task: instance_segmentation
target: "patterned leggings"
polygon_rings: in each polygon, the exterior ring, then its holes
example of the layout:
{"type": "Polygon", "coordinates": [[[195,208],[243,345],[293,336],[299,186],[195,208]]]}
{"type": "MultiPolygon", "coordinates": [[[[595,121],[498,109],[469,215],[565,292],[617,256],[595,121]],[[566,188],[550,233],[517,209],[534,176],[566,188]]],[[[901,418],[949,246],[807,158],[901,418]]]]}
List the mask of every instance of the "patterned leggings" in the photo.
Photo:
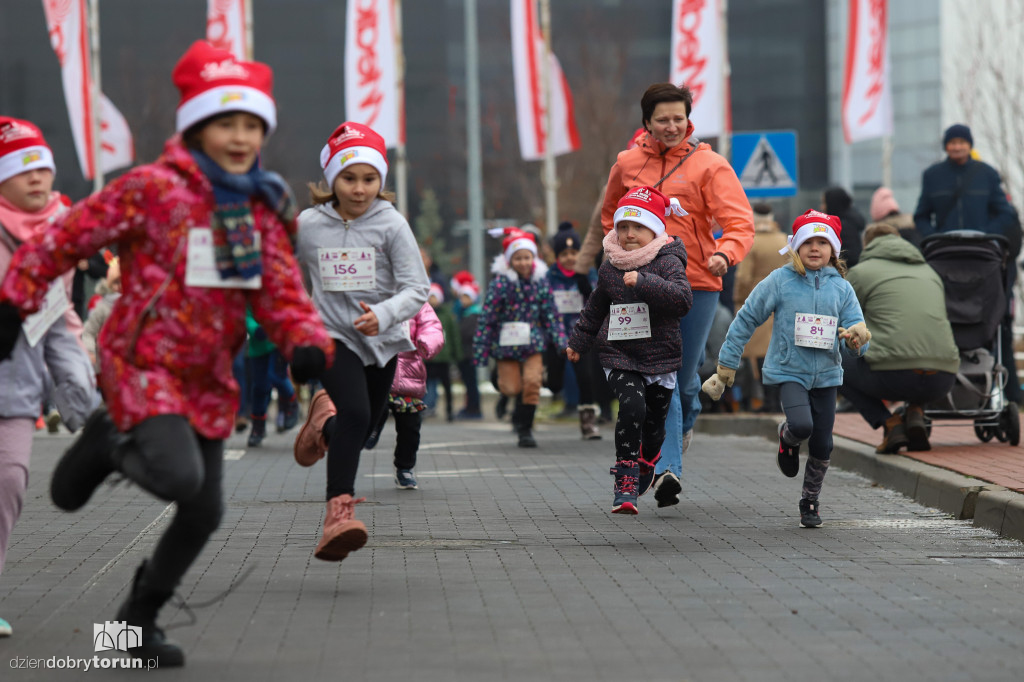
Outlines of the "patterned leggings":
{"type": "Polygon", "coordinates": [[[640,373],[613,369],[608,376],[608,385],[619,402],[619,407],[615,433],[616,459],[636,461],[642,447],[645,460],[654,457],[660,450],[665,437],[665,423],[673,390],[658,384],[647,384],[640,373]]]}

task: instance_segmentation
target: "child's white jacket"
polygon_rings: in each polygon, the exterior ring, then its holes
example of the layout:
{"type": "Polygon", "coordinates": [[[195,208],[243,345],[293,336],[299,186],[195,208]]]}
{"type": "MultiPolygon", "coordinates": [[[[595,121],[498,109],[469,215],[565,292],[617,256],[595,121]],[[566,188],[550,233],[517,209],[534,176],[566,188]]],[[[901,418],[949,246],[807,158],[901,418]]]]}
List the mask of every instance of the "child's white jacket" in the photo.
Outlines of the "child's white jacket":
{"type": "MultiPolygon", "coordinates": [[[[841,349],[846,343],[838,338],[830,350],[798,346],[795,342],[797,313],[838,317],[838,326],[846,328],[865,320],[853,287],[831,266],[800,276],[791,263],[775,270],[755,287],[731,324],[719,356],[719,365],[735,369],[739,367],[744,346],[754,331],[774,313],[773,331],[762,371],[764,384],[798,383],[807,389],[840,386],[843,382],[841,349]]],[[[867,351],[867,344],[860,349],[861,354],[867,351]]]]}

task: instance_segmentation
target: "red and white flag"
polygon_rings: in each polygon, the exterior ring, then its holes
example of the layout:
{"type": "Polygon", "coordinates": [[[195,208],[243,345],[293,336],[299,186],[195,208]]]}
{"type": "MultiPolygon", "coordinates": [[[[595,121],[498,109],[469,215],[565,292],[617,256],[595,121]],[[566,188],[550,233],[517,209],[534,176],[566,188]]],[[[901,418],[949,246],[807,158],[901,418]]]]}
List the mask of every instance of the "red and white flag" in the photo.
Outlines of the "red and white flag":
{"type": "MultiPolygon", "coordinates": [[[[83,175],[87,179],[95,178],[93,127],[93,103],[90,95],[91,79],[87,0],[43,0],[50,41],[57,55],[61,67],[64,92],[75,145],[83,175]]],[[[124,118],[114,105],[101,92],[99,105],[100,121],[100,171],[103,174],[134,163],[134,148],[131,132],[124,118]]]]}
{"type": "Polygon", "coordinates": [[[346,119],[366,125],[382,136],[390,149],[405,142],[404,119],[397,77],[397,27],[393,0],[347,0],[345,52],[345,87],[346,119]]]}
{"type": "Polygon", "coordinates": [[[672,9],[670,59],[670,82],[679,86],[686,85],[694,95],[690,119],[694,122],[695,132],[701,137],[717,137],[727,131],[724,67],[726,51],[724,43],[722,9],[719,0],[674,0],[672,9]]]}
{"type": "Polygon", "coordinates": [[[580,142],[575,120],[571,90],[554,53],[549,55],[548,66],[551,103],[551,132],[545,136],[545,117],[541,61],[546,52],[537,16],[534,0],[511,0],[511,32],[517,124],[521,154],[525,161],[542,159],[549,143],[555,156],[579,149],[580,142]]]}
{"type": "Polygon", "coordinates": [[[893,115],[887,23],[887,0],[849,0],[849,23],[842,104],[842,118],[845,141],[849,143],[890,135],[893,131],[893,115]]]}
{"type": "Polygon", "coordinates": [[[241,61],[248,60],[246,0],[208,0],[207,22],[206,29],[206,40],[217,48],[226,50],[232,53],[236,59],[241,61]]]}

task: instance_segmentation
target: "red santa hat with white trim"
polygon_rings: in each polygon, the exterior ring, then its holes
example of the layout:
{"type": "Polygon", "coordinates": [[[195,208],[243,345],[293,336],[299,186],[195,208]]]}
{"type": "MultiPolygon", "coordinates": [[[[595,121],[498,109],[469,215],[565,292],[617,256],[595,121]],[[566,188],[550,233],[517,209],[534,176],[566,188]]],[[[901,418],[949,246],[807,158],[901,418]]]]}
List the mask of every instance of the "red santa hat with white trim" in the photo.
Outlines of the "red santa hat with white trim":
{"type": "Polygon", "coordinates": [[[502,246],[506,263],[510,263],[512,256],[519,250],[528,250],[536,257],[538,253],[536,239],[532,234],[514,226],[502,228],[494,228],[488,230],[488,234],[494,237],[503,237],[502,246]]]}
{"type": "Polygon", "coordinates": [[[344,168],[357,164],[368,164],[379,172],[381,179],[381,187],[383,187],[387,177],[388,165],[386,154],[386,144],[383,137],[366,125],[353,122],[346,122],[337,127],[321,151],[320,162],[329,188],[333,188],[334,181],[344,168]]]}
{"type": "Polygon", "coordinates": [[[810,209],[794,221],[792,229],[793,233],[789,238],[786,246],[779,250],[779,255],[785,255],[791,248],[795,253],[806,240],[815,237],[825,238],[831,244],[834,254],[838,256],[841,249],[841,235],[842,227],[841,220],[836,216],[827,214],[816,210],[810,209]]]}
{"type": "Polygon", "coordinates": [[[246,112],[261,118],[266,123],[268,136],[276,127],[276,105],[272,95],[273,74],[269,66],[258,62],[237,61],[231,52],[217,48],[205,41],[195,41],[179,61],[172,72],[172,80],[182,95],[176,114],[176,131],[182,132],[207,118],[225,113],[246,112]]]}
{"type": "Polygon", "coordinates": [[[455,272],[450,282],[450,286],[457,296],[467,295],[474,302],[479,299],[480,290],[475,278],[472,273],[466,270],[455,272]]]}
{"type": "Polygon", "coordinates": [[[676,197],[670,199],[653,187],[641,186],[631,190],[619,200],[618,205],[613,217],[613,224],[617,227],[621,221],[630,221],[638,223],[652,230],[656,236],[664,233],[666,229],[664,218],[673,213],[680,216],[687,215],[676,197]]]}
{"type": "Polygon", "coordinates": [[[18,174],[40,168],[56,171],[52,153],[39,128],[30,122],[10,117],[0,116],[0,183],[18,174]]]}

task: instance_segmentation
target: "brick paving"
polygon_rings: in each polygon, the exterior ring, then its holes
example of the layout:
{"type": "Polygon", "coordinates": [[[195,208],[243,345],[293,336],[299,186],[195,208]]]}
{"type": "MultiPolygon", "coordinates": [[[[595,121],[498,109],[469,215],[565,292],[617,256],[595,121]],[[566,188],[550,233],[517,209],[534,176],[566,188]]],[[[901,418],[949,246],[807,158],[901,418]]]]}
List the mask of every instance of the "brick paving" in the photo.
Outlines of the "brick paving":
{"type": "MultiPolygon", "coordinates": [[[[642,497],[640,517],[610,516],[612,442],[580,442],[575,424],[541,424],[536,451],[517,449],[505,423],[487,422],[451,425],[431,419],[425,425],[418,473],[421,491],[398,491],[391,482],[391,425],[376,449],[365,455],[356,487],[370,499],[357,510],[371,532],[369,545],[338,565],[311,558],[323,515],[324,464],[306,470],[293,464],[288,436],[271,435],[263,448],[246,450],[242,438],[232,438],[225,476],[228,507],[224,522],[181,586],[182,597],[194,605],[214,600],[250,569],[251,573],[222,599],[196,611],[193,625],[184,612],[166,607],[161,617],[189,656],[186,668],[158,672],[166,680],[595,680],[706,681],[1019,680],[1024,676],[1024,546],[919,504],[855,474],[832,468],[822,495],[823,528],[810,530],[797,527],[798,480],[782,478],[774,465],[773,447],[762,438],[698,434],[686,459],[682,504],[660,511],[642,497]]],[[[56,512],[46,497],[49,473],[69,438],[42,435],[35,442],[29,494],[0,583],[0,612],[16,629],[15,637],[0,641],[0,680],[124,680],[133,672],[11,669],[9,660],[92,656],[92,624],[113,617],[137,563],[147,554],[173,511],[127,484],[103,489],[79,515],[56,512]]]]}

